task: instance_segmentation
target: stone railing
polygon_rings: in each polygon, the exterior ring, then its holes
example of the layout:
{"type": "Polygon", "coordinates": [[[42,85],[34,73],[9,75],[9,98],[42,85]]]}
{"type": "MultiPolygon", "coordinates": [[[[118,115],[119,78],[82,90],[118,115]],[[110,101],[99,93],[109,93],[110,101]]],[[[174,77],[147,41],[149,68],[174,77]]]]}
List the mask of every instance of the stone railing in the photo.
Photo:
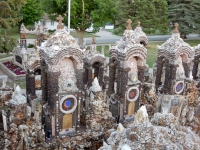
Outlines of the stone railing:
{"type": "Polygon", "coordinates": [[[0,69],[10,78],[14,81],[16,80],[20,80],[25,79],[26,75],[26,74],[17,75],[8,68],[1,62],[0,63],[0,69]]]}

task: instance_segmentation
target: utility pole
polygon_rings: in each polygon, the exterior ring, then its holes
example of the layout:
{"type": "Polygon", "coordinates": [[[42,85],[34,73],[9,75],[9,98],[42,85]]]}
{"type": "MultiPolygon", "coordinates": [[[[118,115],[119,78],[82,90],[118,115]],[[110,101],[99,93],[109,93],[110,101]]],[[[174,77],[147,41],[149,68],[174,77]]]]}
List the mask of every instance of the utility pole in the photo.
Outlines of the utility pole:
{"type": "Polygon", "coordinates": [[[68,32],[70,35],[70,20],[71,6],[71,0],[68,0],[68,32]]]}

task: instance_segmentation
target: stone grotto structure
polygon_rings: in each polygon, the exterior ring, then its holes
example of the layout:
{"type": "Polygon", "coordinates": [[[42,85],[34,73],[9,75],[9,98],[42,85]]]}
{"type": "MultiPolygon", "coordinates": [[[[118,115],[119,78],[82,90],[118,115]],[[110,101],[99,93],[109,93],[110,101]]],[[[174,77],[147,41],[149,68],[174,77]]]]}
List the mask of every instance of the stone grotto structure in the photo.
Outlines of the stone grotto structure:
{"type": "Polygon", "coordinates": [[[134,116],[133,114],[139,109],[140,103],[141,94],[144,81],[145,68],[147,68],[146,61],[147,49],[145,48],[148,42],[147,37],[140,26],[140,21],[138,25],[135,30],[132,30],[131,23],[132,21],[129,19],[127,22],[127,27],[123,35],[122,39],[116,42],[116,45],[110,47],[109,54],[110,54],[109,63],[109,82],[108,93],[111,98],[110,102],[111,102],[110,110],[111,110],[114,116],[120,116],[120,121],[129,121],[133,120],[134,116]]]}
{"type": "Polygon", "coordinates": [[[164,43],[160,46],[158,46],[158,52],[157,56],[158,56],[156,63],[157,63],[157,71],[155,83],[157,91],[161,86],[161,89],[160,89],[163,93],[172,95],[175,94],[181,94],[183,95],[185,87],[186,85],[186,88],[189,81],[188,80],[193,80],[192,73],[192,68],[193,54],[192,56],[193,51],[189,44],[185,42],[180,38],[180,34],[178,29],[178,25],[176,22],[175,27],[174,31],[173,29],[172,37],[170,38],[164,43]]]}
{"type": "Polygon", "coordinates": [[[36,24],[35,30],[30,31],[22,24],[20,33],[21,35],[20,45],[14,50],[16,54],[21,56],[22,64],[26,72],[26,93],[23,94],[19,86],[0,90],[0,149],[9,150],[95,150],[138,150],[145,149],[154,150],[158,149],[187,150],[196,150],[200,149],[200,123],[199,90],[200,86],[199,81],[199,56],[200,46],[192,47],[181,39],[178,29],[178,24],[176,24],[171,37],[164,43],[158,47],[158,51],[157,60],[153,67],[153,73],[149,72],[149,67],[146,63],[147,56],[148,42],[147,35],[143,32],[139,21],[137,27],[133,30],[131,25],[132,21],[128,18],[126,29],[121,39],[114,44],[109,46],[109,53],[110,57],[106,58],[104,54],[104,45],[100,53],[97,49],[95,38],[92,38],[92,44],[80,48],[75,38],[68,34],[62,23],[63,17],[58,15],[58,22],[57,30],[50,37],[45,26],[40,25],[40,23],[36,24]],[[32,51],[28,53],[27,44],[27,38],[28,34],[35,34],[36,38],[34,47],[32,51]]]}

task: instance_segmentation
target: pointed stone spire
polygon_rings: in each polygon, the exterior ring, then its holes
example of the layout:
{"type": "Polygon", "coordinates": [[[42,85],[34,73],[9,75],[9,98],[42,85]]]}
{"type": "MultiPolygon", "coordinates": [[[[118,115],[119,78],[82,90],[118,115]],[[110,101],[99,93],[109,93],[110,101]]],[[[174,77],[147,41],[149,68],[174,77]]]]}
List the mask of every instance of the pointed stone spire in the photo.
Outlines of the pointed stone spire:
{"type": "Polygon", "coordinates": [[[178,28],[179,24],[177,22],[176,24],[175,22],[174,27],[173,33],[179,33],[179,29],[178,28]]]}
{"type": "Polygon", "coordinates": [[[141,23],[142,22],[138,21],[138,27],[140,27],[141,23]]]}
{"type": "Polygon", "coordinates": [[[132,30],[131,23],[132,25],[132,23],[131,19],[128,19],[126,23],[127,23],[126,31],[127,30],[132,30]]]}
{"type": "Polygon", "coordinates": [[[57,29],[63,29],[64,27],[62,24],[62,20],[64,20],[64,18],[60,15],[56,18],[58,21],[57,29]]]}

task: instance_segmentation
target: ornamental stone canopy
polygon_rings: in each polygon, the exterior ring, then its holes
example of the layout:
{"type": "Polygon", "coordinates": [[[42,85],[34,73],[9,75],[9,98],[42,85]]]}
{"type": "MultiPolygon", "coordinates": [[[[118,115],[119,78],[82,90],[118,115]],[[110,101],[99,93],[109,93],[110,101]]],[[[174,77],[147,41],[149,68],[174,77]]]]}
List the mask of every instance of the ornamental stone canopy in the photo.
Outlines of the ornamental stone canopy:
{"type": "Polygon", "coordinates": [[[44,51],[48,57],[52,58],[56,55],[61,51],[65,49],[71,48],[80,49],[78,50],[82,51],[79,46],[75,39],[76,38],[74,38],[70,35],[68,33],[65,29],[57,29],[54,34],[53,34],[51,38],[48,39],[43,43],[40,45],[42,46],[37,48],[41,51],[44,51]]]}
{"type": "Polygon", "coordinates": [[[132,30],[131,25],[132,21],[129,19],[127,22],[128,25],[127,26],[126,30],[125,30],[122,38],[118,41],[116,43],[115,50],[116,48],[119,52],[124,53],[126,53],[128,50],[129,49],[134,46],[140,46],[142,47],[147,45],[148,41],[146,34],[142,31],[142,29],[140,25],[140,22],[138,22],[138,25],[135,30],[132,30]]]}
{"type": "Polygon", "coordinates": [[[175,27],[172,34],[172,37],[170,38],[164,43],[160,46],[156,46],[158,47],[158,52],[159,50],[162,51],[167,51],[171,53],[174,53],[183,47],[186,47],[192,50],[192,49],[188,43],[184,42],[184,41],[181,37],[180,39],[180,35],[178,27],[178,23],[175,23],[174,26],[175,27]]]}

